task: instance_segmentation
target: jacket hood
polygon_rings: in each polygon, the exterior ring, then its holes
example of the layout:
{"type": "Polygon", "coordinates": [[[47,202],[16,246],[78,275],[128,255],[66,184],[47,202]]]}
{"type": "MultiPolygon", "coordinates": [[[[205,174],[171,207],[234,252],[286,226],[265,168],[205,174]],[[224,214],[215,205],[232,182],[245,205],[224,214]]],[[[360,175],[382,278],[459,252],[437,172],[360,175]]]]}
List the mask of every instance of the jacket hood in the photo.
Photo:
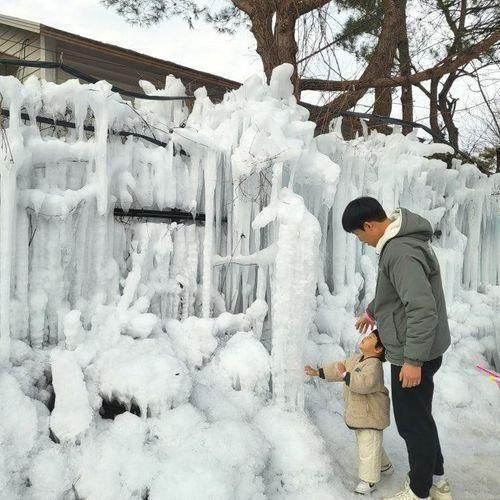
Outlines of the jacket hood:
{"type": "Polygon", "coordinates": [[[433,234],[432,227],[428,220],[406,209],[401,208],[401,227],[397,236],[410,236],[418,239],[424,241],[430,240],[433,234]]]}
{"type": "Polygon", "coordinates": [[[387,242],[396,237],[401,237],[403,236],[416,238],[421,241],[427,241],[431,239],[433,233],[431,224],[424,218],[404,208],[398,208],[388,217],[393,221],[386,229],[384,234],[376,245],[376,252],[380,254],[387,242]]]}

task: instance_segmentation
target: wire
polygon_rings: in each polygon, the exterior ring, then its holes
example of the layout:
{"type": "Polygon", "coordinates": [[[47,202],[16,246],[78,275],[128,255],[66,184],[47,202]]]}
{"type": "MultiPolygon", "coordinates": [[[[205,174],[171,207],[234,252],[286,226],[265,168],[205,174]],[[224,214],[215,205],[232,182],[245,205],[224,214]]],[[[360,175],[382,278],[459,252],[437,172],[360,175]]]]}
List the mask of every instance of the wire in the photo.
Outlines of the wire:
{"type": "MultiPolygon", "coordinates": [[[[111,130],[110,134],[125,137],[133,136],[134,137],[140,138],[161,147],[166,147],[167,143],[161,141],[149,136],[130,131],[115,131],[111,130]]],[[[50,118],[39,116],[35,117],[36,122],[73,129],[76,129],[76,124],[72,122],[61,120],[57,120],[50,118]]],[[[90,132],[95,132],[95,127],[88,125],[83,125],[83,130],[90,132]]],[[[21,119],[23,120],[30,121],[30,116],[26,113],[21,113],[21,119]]],[[[1,109],[1,115],[6,117],[10,116],[9,110],[1,109]]],[[[179,151],[182,155],[183,150],[179,151]]]]}
{"type": "Polygon", "coordinates": [[[433,132],[430,128],[425,125],[415,122],[374,114],[349,111],[336,112],[334,111],[332,116],[347,116],[366,119],[373,119],[380,122],[385,123],[389,123],[397,125],[407,125],[423,129],[434,138],[440,142],[443,142],[453,147],[450,143],[444,141],[433,132]]]}
{"type": "MultiPolygon", "coordinates": [[[[50,62],[26,60],[0,59],[0,64],[23,67],[31,67],[49,69],[60,69],[73,76],[89,83],[97,83],[99,80],[76,69],[66,65],[61,62],[50,62]]],[[[112,86],[111,91],[127,96],[146,100],[165,101],[188,100],[192,100],[196,99],[195,96],[162,96],[141,94],[137,92],[127,91],[116,86],[112,86]]]]}

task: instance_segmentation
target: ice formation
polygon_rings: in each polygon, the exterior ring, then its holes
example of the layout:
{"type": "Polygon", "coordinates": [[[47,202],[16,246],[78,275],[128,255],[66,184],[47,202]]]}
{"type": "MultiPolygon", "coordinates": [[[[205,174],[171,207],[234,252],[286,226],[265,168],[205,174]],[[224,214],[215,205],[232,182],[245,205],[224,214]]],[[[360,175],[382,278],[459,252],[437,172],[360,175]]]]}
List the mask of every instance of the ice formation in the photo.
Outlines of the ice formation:
{"type": "MultiPolygon", "coordinates": [[[[350,498],[332,471],[336,466],[324,444],[334,442],[329,429],[337,414],[337,388],[304,384],[303,363],[324,363],[353,350],[357,342],[352,320],[374,294],[377,265],[375,253],[342,230],[340,216],[347,202],[363,193],[377,197],[388,211],[402,205],[430,219],[436,233],[432,244],[441,262],[453,341],[440,376],[453,391],[437,388],[443,416],[462,408],[462,421],[472,429],[479,413],[488,433],[500,408],[496,386],[472,369],[478,361],[500,368],[500,258],[500,176],[485,177],[472,166],[455,162],[451,169],[431,155],[450,151],[447,146],[420,142],[415,134],[367,135],[346,143],[337,132],[339,123],[329,133],[314,138],[314,125],[292,95],[289,65],[276,68],[269,86],[254,76],[215,105],[200,88],[191,111],[180,101],[125,101],[104,82],[83,85],[74,80],[58,85],[31,78],[22,84],[12,77],[0,77],[1,102],[11,115],[3,121],[0,166],[0,390],[5,405],[0,406],[0,487],[5,498],[190,499],[332,498],[350,498]],[[206,216],[204,225],[194,221],[157,223],[113,216],[114,207],[185,211],[206,216]],[[75,122],[75,128],[39,127],[34,120],[37,114],[75,122]],[[113,402],[140,415],[127,412],[110,420],[101,417],[103,405],[113,402]],[[118,136],[117,131],[133,131],[166,143],[165,147],[131,136],[118,136]],[[95,126],[94,134],[83,129],[86,124],[95,126]],[[303,414],[305,389],[305,406],[314,423],[303,414]]],[[[168,76],[163,90],[141,81],[146,94],[185,95],[180,81],[168,76]]]]}

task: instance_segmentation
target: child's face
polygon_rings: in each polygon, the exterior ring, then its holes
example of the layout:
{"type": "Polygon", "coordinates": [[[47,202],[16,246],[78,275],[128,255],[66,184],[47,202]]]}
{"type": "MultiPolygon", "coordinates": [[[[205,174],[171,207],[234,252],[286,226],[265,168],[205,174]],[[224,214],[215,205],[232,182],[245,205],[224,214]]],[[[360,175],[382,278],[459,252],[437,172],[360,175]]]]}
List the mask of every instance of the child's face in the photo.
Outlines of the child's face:
{"type": "Polygon", "coordinates": [[[360,343],[360,348],[361,352],[365,355],[380,355],[380,349],[376,348],[377,340],[378,340],[376,335],[373,331],[363,337],[360,343]]]}

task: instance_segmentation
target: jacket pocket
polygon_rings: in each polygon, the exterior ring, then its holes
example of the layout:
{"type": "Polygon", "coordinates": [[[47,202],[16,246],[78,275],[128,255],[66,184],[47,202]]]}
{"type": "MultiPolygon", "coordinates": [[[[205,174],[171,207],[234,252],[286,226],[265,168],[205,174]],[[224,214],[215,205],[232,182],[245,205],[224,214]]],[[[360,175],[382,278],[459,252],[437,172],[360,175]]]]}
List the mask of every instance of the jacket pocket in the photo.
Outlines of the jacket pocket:
{"type": "Polygon", "coordinates": [[[367,417],[369,409],[368,408],[368,404],[366,396],[351,392],[350,397],[349,408],[349,412],[351,417],[356,420],[361,418],[363,419],[367,417]]]}
{"type": "Polygon", "coordinates": [[[404,345],[406,341],[406,320],[404,312],[400,311],[394,311],[391,316],[392,324],[395,334],[395,336],[399,345],[404,345]]]}
{"type": "Polygon", "coordinates": [[[398,347],[403,345],[398,335],[395,321],[393,313],[389,312],[385,317],[384,320],[379,322],[378,326],[383,344],[387,347],[390,346],[398,346],[398,347]]]}

